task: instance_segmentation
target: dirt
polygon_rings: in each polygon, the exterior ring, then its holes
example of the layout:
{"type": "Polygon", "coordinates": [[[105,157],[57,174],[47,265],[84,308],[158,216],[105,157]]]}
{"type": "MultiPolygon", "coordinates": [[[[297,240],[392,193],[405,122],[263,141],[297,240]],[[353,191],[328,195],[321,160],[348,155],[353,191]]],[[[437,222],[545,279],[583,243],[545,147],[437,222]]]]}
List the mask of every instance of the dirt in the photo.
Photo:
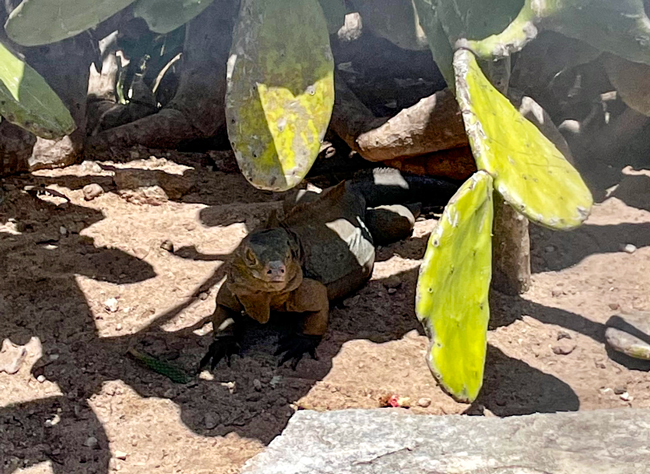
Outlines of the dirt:
{"type": "Polygon", "coordinates": [[[436,222],[430,215],[419,219],[411,239],[380,249],[372,281],[355,296],[332,309],[330,329],[318,350],[319,360],[305,359],[297,368],[279,367],[273,354],[281,327],[251,327],[240,357],[234,356],[231,368],[222,363],[212,375],[206,372],[187,385],[177,384],[126,357],[131,345],[191,371],[210,345],[209,318],[223,273],[223,262],[245,234],[264,221],[270,210],[279,207],[281,196],[253,189],[234,169],[179,154],[139,159],[137,152],[129,162],[88,163],[1,180],[0,221],[0,337],[27,347],[28,355],[16,374],[0,373],[0,472],[51,473],[233,473],[280,433],[296,409],[376,408],[390,394],[412,399],[411,413],[499,416],[546,412],[650,406],[650,378],[646,364],[627,361],[608,351],[604,343],[604,322],[619,310],[650,309],[650,173],[613,167],[607,185],[594,184],[599,201],[586,225],[568,234],[532,228],[533,288],[520,298],[494,294],[485,382],[479,399],[471,406],[455,402],[438,388],[425,363],[427,341],[413,312],[414,286],[427,239],[436,222]],[[105,192],[85,201],[83,187],[94,182],[105,192]],[[622,250],[626,243],[636,246],[631,254],[622,250]]]}

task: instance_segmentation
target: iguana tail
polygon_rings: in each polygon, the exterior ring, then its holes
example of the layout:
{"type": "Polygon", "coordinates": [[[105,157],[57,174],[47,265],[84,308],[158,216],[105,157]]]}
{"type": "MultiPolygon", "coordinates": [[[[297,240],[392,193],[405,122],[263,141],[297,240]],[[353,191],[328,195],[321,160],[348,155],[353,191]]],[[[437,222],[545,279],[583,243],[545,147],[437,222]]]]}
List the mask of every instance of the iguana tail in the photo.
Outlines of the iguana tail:
{"type": "Polygon", "coordinates": [[[367,207],[374,207],[384,205],[420,202],[426,205],[435,206],[444,206],[457,190],[461,183],[430,176],[422,176],[405,173],[393,168],[376,168],[358,171],[349,182],[352,189],[360,193],[365,198],[367,207]]]}

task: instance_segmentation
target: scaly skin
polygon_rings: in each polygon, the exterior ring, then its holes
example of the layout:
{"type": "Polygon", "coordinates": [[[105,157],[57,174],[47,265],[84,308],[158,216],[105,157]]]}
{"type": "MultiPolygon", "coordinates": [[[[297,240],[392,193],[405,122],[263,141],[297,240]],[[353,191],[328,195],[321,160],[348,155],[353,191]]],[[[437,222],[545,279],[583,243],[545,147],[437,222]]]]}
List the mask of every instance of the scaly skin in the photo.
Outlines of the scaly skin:
{"type": "Polygon", "coordinates": [[[432,178],[430,187],[426,190],[421,177],[409,178],[409,184],[397,170],[382,171],[345,182],[319,193],[304,193],[285,203],[285,216],[282,221],[270,220],[266,229],[254,232],[244,239],[228,264],[227,278],[217,294],[217,305],[212,318],[215,339],[200,365],[203,369],[209,362],[213,369],[223,357],[228,363],[231,355],[237,353],[242,313],[261,323],[267,323],[272,312],[287,313],[299,318],[299,331],[289,339],[281,341],[279,352],[286,352],[279,364],[291,360],[294,369],[305,352],[315,357],[315,350],[327,329],[329,301],[344,298],[359,289],[371,276],[375,258],[375,250],[371,233],[383,244],[397,241],[410,235],[415,218],[406,206],[383,206],[381,200],[387,196],[391,200],[403,199],[411,190],[419,197],[425,192],[435,200],[448,199],[456,189],[453,184],[432,178]],[[367,202],[374,206],[382,206],[372,211],[370,231],[365,223],[367,202]]]}

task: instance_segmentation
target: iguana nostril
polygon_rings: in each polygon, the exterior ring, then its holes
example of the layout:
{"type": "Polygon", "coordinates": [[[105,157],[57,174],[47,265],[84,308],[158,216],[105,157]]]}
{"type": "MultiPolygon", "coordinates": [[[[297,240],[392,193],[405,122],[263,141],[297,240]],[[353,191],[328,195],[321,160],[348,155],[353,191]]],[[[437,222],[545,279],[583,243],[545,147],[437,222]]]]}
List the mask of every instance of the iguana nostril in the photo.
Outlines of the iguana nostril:
{"type": "Polygon", "coordinates": [[[274,261],[268,263],[267,268],[266,274],[270,276],[281,277],[286,273],[286,267],[283,262],[274,261]]]}

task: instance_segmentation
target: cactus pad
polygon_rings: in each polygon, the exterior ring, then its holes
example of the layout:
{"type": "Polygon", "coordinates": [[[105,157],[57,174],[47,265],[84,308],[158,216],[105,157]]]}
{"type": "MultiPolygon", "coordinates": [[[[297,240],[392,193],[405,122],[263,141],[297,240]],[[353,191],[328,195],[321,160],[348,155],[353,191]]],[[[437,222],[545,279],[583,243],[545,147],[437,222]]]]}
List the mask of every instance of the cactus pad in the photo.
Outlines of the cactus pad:
{"type": "Polygon", "coordinates": [[[552,143],[532,123],[525,119],[509,101],[494,88],[481,71],[473,54],[465,49],[455,53],[454,65],[456,73],[456,93],[471,146],[478,168],[488,171],[495,178],[495,187],[508,203],[531,220],[550,228],[567,230],[579,226],[588,216],[593,202],[591,194],[578,173],[552,143]]]}
{"type": "Polygon", "coordinates": [[[200,14],[206,8],[211,4],[213,0],[138,0],[134,6],[134,16],[143,18],[146,22],[150,30],[156,33],[165,34],[170,32],[181,26],[200,14]]]}
{"type": "Polygon", "coordinates": [[[76,35],[98,24],[132,3],[135,0],[23,0],[11,13],[5,25],[8,37],[15,42],[24,46],[36,46],[56,42],[76,35]]]}
{"type": "Polygon", "coordinates": [[[492,177],[484,171],[478,171],[466,181],[448,203],[436,227],[430,236],[417,283],[416,302],[416,313],[431,341],[427,358],[430,369],[443,388],[459,401],[471,402],[476,398],[482,385],[487,343],[487,329],[489,317],[488,295],[491,277],[493,204],[492,197],[492,177]]]}
{"type": "Polygon", "coordinates": [[[275,191],[287,190],[298,184],[308,172],[317,156],[330,119],[334,102],[333,63],[326,20],[317,0],[242,0],[238,22],[235,29],[227,73],[226,113],[229,137],[242,173],[255,187],[275,191]]]}
{"type": "Polygon", "coordinates": [[[328,30],[330,34],[335,34],[345,24],[345,17],[347,13],[347,9],[344,0],[318,0],[321,6],[328,25],[328,30]]]}
{"type": "Polygon", "coordinates": [[[427,40],[434,59],[449,88],[453,90],[455,86],[454,73],[452,64],[453,60],[453,49],[438,17],[436,2],[435,0],[413,0],[420,23],[426,35],[427,40]]]}
{"type": "Polygon", "coordinates": [[[22,60],[16,56],[0,43],[0,115],[10,122],[22,127],[38,136],[49,139],[60,138],[75,131],[76,125],[68,110],[57,95],[37,72],[22,60]]]}
{"type": "Polygon", "coordinates": [[[458,46],[468,48],[482,59],[489,59],[503,57],[518,51],[544,29],[552,30],[585,42],[598,49],[616,54],[631,61],[650,64],[650,20],[645,12],[643,0],[527,0],[515,19],[500,33],[478,41],[462,41],[458,46]]]}

